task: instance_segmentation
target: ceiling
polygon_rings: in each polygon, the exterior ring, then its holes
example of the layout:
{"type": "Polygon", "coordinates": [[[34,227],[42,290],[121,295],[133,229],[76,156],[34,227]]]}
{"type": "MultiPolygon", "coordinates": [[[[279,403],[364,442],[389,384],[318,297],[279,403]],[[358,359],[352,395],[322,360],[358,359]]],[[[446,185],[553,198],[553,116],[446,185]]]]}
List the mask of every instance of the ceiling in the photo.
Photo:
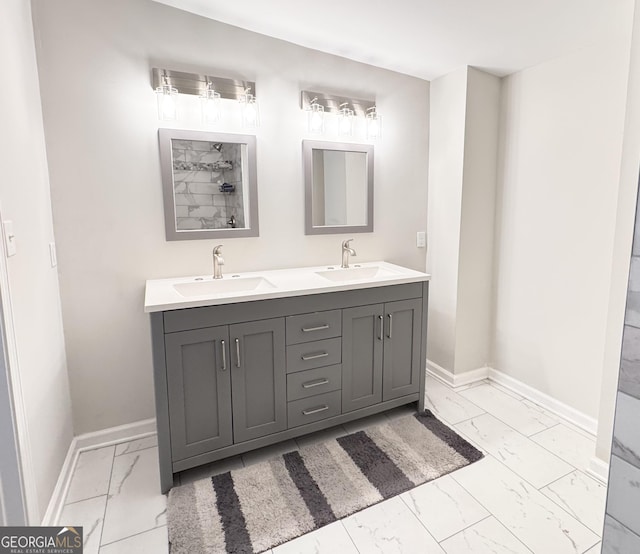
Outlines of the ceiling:
{"type": "Polygon", "coordinates": [[[289,0],[154,0],[161,3],[226,23],[318,50],[430,80],[467,64],[503,76],[579,49],[607,36],[615,36],[626,24],[630,25],[634,0],[328,0],[318,3],[289,0]]]}

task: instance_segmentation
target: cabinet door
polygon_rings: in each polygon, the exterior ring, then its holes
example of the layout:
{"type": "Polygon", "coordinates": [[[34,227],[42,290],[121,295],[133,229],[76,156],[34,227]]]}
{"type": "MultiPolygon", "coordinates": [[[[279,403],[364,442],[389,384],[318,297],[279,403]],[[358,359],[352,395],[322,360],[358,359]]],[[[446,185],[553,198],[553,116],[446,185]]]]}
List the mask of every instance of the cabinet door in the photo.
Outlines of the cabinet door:
{"type": "Polygon", "coordinates": [[[231,389],[228,330],[227,326],[172,333],[165,335],[171,443],[172,455],[174,461],[205,453],[232,444],[231,389]]]}
{"type": "Polygon", "coordinates": [[[383,305],[378,304],[347,309],[343,309],[343,330],[342,351],[343,369],[342,392],[342,413],[348,412],[378,403],[382,401],[382,381],[383,347],[382,329],[383,305]]]}
{"type": "Polygon", "coordinates": [[[278,318],[233,325],[230,326],[230,333],[232,356],[233,418],[234,442],[241,442],[277,432],[286,429],[286,376],[285,353],[285,325],[284,318],[278,318]]]}
{"type": "Polygon", "coordinates": [[[426,362],[420,363],[421,337],[421,324],[422,302],[421,298],[387,303],[385,305],[383,391],[383,400],[388,400],[418,392],[420,384],[420,370],[424,371],[426,362]]]}

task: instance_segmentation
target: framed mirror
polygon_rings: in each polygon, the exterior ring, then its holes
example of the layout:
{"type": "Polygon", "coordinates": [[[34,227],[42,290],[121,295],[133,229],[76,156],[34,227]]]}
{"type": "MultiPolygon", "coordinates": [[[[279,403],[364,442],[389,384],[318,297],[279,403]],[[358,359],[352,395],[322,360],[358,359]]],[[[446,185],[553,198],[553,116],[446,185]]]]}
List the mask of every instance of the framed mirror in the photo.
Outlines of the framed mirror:
{"type": "Polygon", "coordinates": [[[184,240],[259,236],[257,194],[255,136],[172,129],[159,129],[160,156],[164,196],[166,240],[184,240]]]}
{"type": "Polygon", "coordinates": [[[367,232],[373,231],[373,145],[312,141],[304,140],[303,145],[303,155],[305,186],[305,233],[309,235],[314,234],[328,234],[367,232]]]}

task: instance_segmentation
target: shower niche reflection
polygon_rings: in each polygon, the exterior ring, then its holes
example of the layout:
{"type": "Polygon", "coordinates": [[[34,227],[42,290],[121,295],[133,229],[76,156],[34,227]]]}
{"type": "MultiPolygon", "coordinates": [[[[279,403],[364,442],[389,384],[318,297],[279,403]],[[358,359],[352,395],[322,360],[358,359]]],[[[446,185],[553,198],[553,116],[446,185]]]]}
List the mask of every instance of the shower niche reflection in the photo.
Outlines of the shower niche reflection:
{"type": "Polygon", "coordinates": [[[168,129],[159,129],[159,137],[165,207],[166,240],[182,240],[258,236],[255,147],[255,136],[168,129]]]}

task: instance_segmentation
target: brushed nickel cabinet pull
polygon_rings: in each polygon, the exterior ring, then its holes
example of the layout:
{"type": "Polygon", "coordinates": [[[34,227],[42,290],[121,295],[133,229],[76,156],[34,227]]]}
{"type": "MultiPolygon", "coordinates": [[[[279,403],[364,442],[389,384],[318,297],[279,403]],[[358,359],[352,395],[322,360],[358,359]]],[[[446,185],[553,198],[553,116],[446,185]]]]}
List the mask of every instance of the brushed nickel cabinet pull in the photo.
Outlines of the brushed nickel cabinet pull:
{"type": "Polygon", "coordinates": [[[303,415],[310,415],[322,412],[327,410],[330,408],[326,405],[323,406],[307,410],[303,410],[303,415]]]}
{"type": "Polygon", "coordinates": [[[379,327],[377,335],[378,340],[382,340],[383,326],[383,317],[382,315],[378,315],[379,327]]]}
{"type": "Polygon", "coordinates": [[[236,367],[239,368],[241,367],[240,348],[240,341],[237,337],[235,340],[236,350],[236,367]]]}
{"type": "Polygon", "coordinates": [[[222,357],[222,365],[221,370],[226,372],[227,368],[226,353],[226,348],[225,341],[221,339],[222,357]]]}
{"type": "Polygon", "coordinates": [[[392,338],[392,314],[387,314],[389,325],[387,337],[390,339],[392,338]]]}
{"type": "Polygon", "coordinates": [[[310,327],[306,328],[304,326],[301,330],[306,333],[307,332],[311,332],[329,329],[329,325],[328,324],[324,324],[319,326],[314,327],[310,327]]]}
{"type": "Polygon", "coordinates": [[[304,361],[312,360],[329,356],[329,352],[320,352],[318,353],[303,355],[302,354],[301,359],[304,361]]]}
{"type": "Polygon", "coordinates": [[[329,379],[323,378],[318,380],[314,381],[307,382],[302,384],[302,387],[306,389],[312,388],[317,386],[324,385],[329,383],[329,379]]]}

